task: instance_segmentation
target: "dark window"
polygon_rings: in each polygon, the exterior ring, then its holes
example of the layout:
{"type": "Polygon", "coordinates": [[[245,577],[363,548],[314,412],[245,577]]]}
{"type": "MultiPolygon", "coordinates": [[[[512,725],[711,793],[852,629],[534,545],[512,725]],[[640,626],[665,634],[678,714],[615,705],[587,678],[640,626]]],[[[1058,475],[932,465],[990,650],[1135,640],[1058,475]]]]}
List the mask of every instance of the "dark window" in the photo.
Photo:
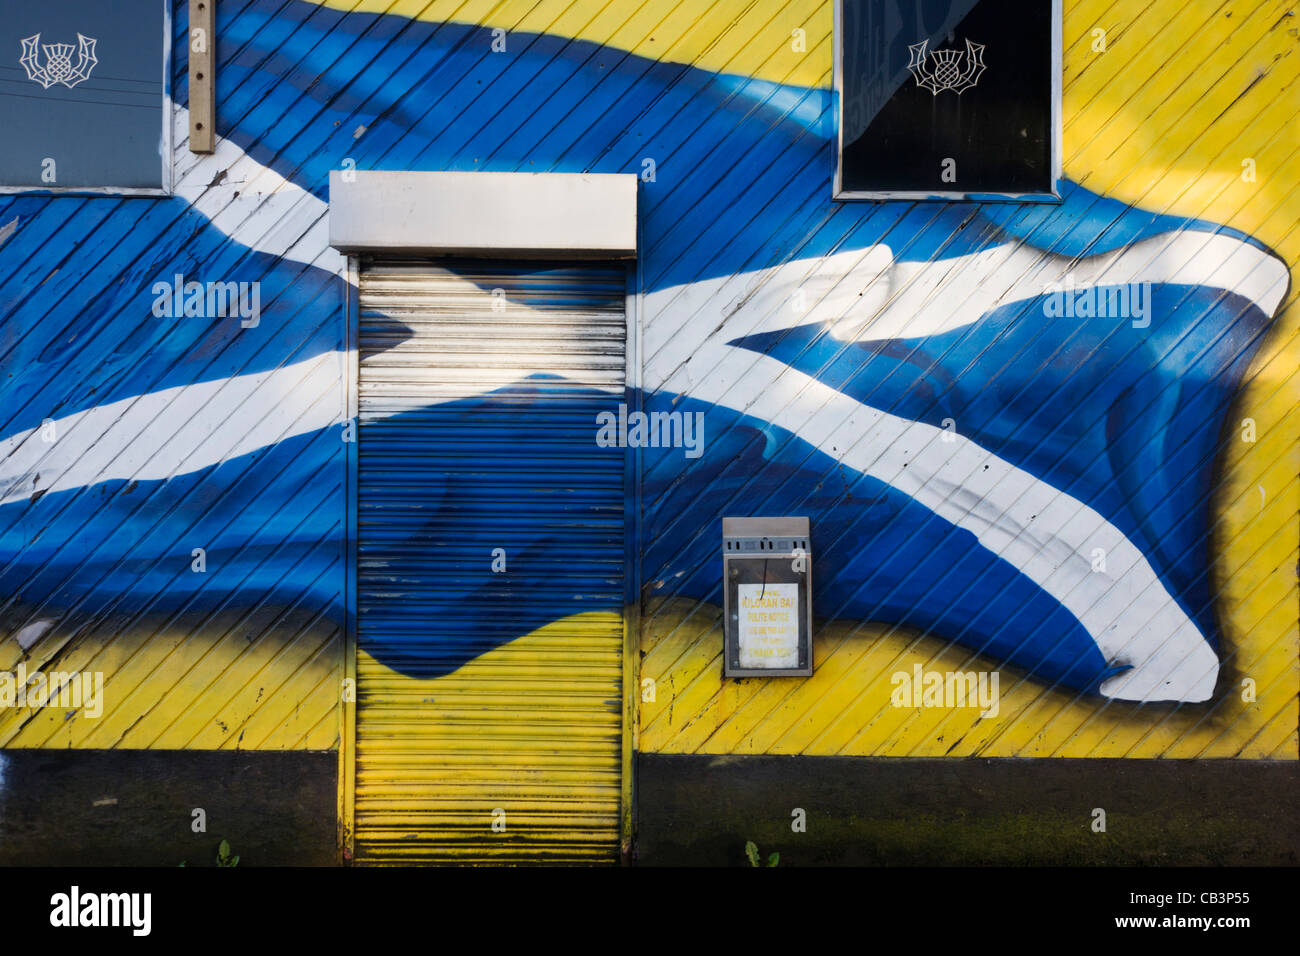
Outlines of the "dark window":
{"type": "Polygon", "coordinates": [[[974,198],[984,195],[1052,199],[1057,173],[1057,130],[1059,122],[1059,5],[1051,0],[840,0],[837,28],[837,84],[840,95],[840,149],[837,195],[846,198],[880,198],[897,193],[946,198],[974,198]]]}
{"type": "Polygon", "coordinates": [[[164,64],[167,44],[163,1],[147,0],[0,0],[0,187],[62,190],[106,187],[115,191],[160,190],[167,188],[163,93],[164,64]]]}

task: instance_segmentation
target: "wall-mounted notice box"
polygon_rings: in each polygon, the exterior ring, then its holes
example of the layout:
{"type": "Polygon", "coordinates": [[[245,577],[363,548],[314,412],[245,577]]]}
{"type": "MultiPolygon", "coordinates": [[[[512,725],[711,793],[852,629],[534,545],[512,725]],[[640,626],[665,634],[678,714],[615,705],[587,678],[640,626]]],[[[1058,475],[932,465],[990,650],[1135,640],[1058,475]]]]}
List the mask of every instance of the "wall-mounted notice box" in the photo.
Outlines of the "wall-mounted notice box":
{"type": "Polygon", "coordinates": [[[808,518],[799,517],[723,517],[724,626],[725,630],[724,677],[771,676],[811,676],[812,670],[810,581],[812,561],[808,518]]]}

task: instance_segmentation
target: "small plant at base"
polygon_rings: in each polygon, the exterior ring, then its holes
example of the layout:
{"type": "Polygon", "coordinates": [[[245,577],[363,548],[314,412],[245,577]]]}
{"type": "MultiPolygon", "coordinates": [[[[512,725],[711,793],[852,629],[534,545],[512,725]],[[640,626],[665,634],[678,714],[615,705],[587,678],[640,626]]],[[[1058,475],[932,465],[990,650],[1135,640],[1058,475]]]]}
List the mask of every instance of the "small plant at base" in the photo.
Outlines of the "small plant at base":
{"type": "MultiPolygon", "coordinates": [[[[745,847],[745,853],[752,867],[760,867],[764,865],[760,859],[760,854],[757,845],[752,841],[747,841],[745,847]]],[[[777,866],[779,861],[779,853],[774,852],[769,856],[766,866],[771,867],[777,866]]]]}
{"type": "Polygon", "coordinates": [[[218,846],[216,865],[219,867],[233,867],[239,864],[240,857],[237,855],[231,857],[229,842],[223,839],[218,846]]]}

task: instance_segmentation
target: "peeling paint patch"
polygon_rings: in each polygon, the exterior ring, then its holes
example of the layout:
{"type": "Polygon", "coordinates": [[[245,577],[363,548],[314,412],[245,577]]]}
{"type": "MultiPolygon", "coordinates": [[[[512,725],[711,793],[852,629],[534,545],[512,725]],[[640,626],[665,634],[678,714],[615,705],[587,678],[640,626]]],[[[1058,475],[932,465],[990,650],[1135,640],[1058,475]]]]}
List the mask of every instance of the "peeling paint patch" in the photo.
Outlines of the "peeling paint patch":
{"type": "Polygon", "coordinates": [[[54,624],[54,619],[40,619],[25,626],[14,635],[16,641],[24,652],[29,651],[54,624]]]}

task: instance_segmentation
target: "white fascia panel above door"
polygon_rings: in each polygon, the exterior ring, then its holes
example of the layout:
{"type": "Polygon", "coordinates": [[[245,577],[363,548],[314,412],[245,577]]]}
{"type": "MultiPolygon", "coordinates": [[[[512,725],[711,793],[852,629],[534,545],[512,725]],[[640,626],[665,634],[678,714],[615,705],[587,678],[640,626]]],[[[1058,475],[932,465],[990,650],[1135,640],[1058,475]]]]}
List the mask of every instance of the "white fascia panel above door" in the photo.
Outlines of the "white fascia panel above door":
{"type": "Polygon", "coordinates": [[[637,177],[631,174],[391,171],[336,170],[330,173],[329,228],[331,246],[347,254],[400,253],[485,256],[635,258],[637,177]]]}

